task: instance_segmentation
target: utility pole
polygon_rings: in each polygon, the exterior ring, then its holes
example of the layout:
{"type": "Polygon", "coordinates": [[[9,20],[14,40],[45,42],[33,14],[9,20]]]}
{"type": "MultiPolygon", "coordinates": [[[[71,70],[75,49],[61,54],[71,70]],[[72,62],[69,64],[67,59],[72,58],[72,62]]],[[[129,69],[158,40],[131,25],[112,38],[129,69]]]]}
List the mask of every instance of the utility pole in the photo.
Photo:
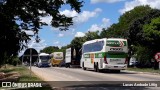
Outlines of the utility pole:
{"type": "Polygon", "coordinates": [[[32,57],[32,49],[30,47],[30,77],[31,75],[31,69],[32,57]]]}

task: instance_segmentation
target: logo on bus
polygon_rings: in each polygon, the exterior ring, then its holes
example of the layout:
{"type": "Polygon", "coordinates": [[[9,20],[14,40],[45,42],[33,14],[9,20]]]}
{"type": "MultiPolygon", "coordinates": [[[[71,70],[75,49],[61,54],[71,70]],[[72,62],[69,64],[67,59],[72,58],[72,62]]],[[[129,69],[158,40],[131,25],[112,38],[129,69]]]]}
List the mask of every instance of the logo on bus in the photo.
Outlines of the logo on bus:
{"type": "Polygon", "coordinates": [[[106,42],[108,43],[105,45],[109,46],[116,47],[121,47],[126,46],[126,41],[114,41],[110,40],[106,42]]]}
{"type": "Polygon", "coordinates": [[[59,56],[62,54],[58,53],[55,55],[59,56]]]}

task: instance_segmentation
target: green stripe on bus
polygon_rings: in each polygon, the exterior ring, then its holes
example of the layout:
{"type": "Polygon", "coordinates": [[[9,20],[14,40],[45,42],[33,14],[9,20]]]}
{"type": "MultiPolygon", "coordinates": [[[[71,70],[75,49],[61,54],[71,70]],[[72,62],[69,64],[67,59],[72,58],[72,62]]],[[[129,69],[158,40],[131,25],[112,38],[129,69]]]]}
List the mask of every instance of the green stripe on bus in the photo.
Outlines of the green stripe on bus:
{"type": "Polygon", "coordinates": [[[103,52],[99,53],[95,53],[95,58],[103,58],[106,54],[106,52],[103,52]]]}
{"type": "MultiPolygon", "coordinates": [[[[102,52],[100,53],[94,53],[96,59],[97,58],[104,58],[105,55],[107,58],[126,58],[127,57],[127,53],[112,53],[106,52],[102,52]]],[[[84,54],[84,58],[90,58],[90,54],[84,54]]],[[[93,54],[93,53],[92,52],[92,54],[93,54]]]]}
{"type": "Polygon", "coordinates": [[[111,54],[107,53],[107,58],[126,58],[127,56],[127,54],[126,53],[118,54],[111,54]]]}

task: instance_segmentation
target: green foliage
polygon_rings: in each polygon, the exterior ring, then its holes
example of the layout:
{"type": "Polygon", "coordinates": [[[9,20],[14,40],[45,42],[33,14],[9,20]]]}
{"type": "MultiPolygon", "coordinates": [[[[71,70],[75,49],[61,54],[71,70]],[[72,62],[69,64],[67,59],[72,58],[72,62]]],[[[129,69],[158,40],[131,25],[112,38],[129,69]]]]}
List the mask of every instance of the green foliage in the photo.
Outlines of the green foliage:
{"type": "Polygon", "coordinates": [[[94,32],[90,32],[89,30],[89,32],[84,35],[86,36],[84,36],[86,41],[92,40],[95,39],[99,39],[100,38],[99,33],[99,31],[94,32]]]}
{"type": "Polygon", "coordinates": [[[129,55],[131,55],[131,51],[139,56],[137,56],[141,64],[146,63],[148,64],[150,59],[153,58],[153,57],[155,53],[160,51],[160,41],[159,43],[160,37],[160,10],[156,9],[153,9],[148,6],[137,6],[139,7],[135,7],[134,9],[127,12],[120,16],[119,21],[118,23],[114,24],[112,24],[109,28],[105,29],[102,29],[102,31],[100,34],[101,38],[108,38],[112,37],[119,38],[127,38],[129,43],[129,55]],[[131,45],[133,45],[137,48],[132,49],[131,45]]]}
{"type": "Polygon", "coordinates": [[[16,56],[20,50],[26,47],[26,45],[30,39],[30,36],[32,35],[27,35],[24,30],[31,31],[35,32],[33,33],[35,34],[31,36],[36,36],[36,41],[39,42],[40,38],[39,40],[38,32],[41,28],[42,26],[47,25],[44,21],[43,23],[40,18],[43,17],[50,16],[52,17],[51,24],[53,27],[60,28],[60,30],[68,30],[68,27],[73,24],[73,22],[72,17],[68,17],[64,15],[61,15],[59,11],[62,5],[70,5],[72,9],[78,12],[78,14],[81,10],[82,5],[83,1],[75,0],[66,0],[66,3],[65,0],[1,0],[0,3],[0,29],[1,27],[0,34],[0,43],[1,41],[0,48],[0,65],[3,64],[4,60],[6,60],[4,56],[6,55],[9,58],[13,56],[16,56]]]}
{"type": "Polygon", "coordinates": [[[134,9],[127,12],[120,16],[119,21],[118,23],[114,24],[112,24],[109,28],[105,29],[102,29],[102,32],[100,34],[101,38],[106,38],[104,37],[108,38],[112,37],[117,38],[128,38],[130,24],[131,26],[133,22],[138,19],[142,17],[147,15],[152,9],[148,6],[137,6],[139,7],[135,7],[134,9]]]}
{"type": "Polygon", "coordinates": [[[79,48],[81,48],[83,43],[86,41],[85,37],[75,37],[71,42],[70,46],[73,47],[81,49],[79,48]]]}
{"type": "Polygon", "coordinates": [[[153,18],[151,21],[151,23],[147,24],[146,23],[143,27],[143,31],[144,41],[148,44],[146,46],[151,50],[153,51],[152,56],[152,57],[158,52],[160,52],[160,40],[159,42],[160,38],[160,17],[156,17],[158,18],[153,18]]]}
{"type": "Polygon", "coordinates": [[[102,38],[118,38],[123,37],[122,34],[123,32],[120,30],[119,29],[120,25],[118,24],[112,24],[109,28],[105,29],[102,29],[102,33],[101,31],[100,36],[102,38]]]}
{"type": "Polygon", "coordinates": [[[145,39],[149,41],[154,43],[158,40],[160,40],[160,17],[156,18],[155,18],[150,21],[152,22],[143,26],[144,36],[145,34],[145,39]]]}
{"type": "Polygon", "coordinates": [[[151,62],[150,64],[152,57],[152,53],[151,55],[152,51],[149,50],[151,49],[146,48],[148,47],[137,45],[139,46],[136,46],[134,47],[136,55],[136,57],[141,66],[141,67],[146,66],[150,66],[151,62]]]}
{"type": "Polygon", "coordinates": [[[71,41],[70,46],[71,47],[80,48],[78,49],[82,48],[82,44],[87,41],[95,39],[99,39],[100,38],[99,33],[99,31],[95,31],[97,32],[87,32],[84,37],[76,37],[71,41]]]}
{"type": "MultiPolygon", "coordinates": [[[[136,44],[147,45],[149,46],[151,43],[150,43],[145,39],[146,35],[143,30],[143,26],[150,23],[152,19],[156,18],[160,16],[160,10],[155,9],[151,9],[153,10],[150,10],[150,12],[144,16],[140,18],[139,18],[132,23],[129,28],[129,36],[128,34],[129,39],[133,42],[132,43],[136,45],[136,44]]],[[[149,28],[145,26],[144,28],[149,28]]]]}
{"type": "Polygon", "coordinates": [[[50,54],[60,49],[56,46],[50,46],[48,47],[47,47],[40,51],[42,54],[42,52],[50,54]]]}
{"type": "Polygon", "coordinates": [[[18,56],[15,56],[11,57],[7,59],[6,59],[5,63],[8,64],[16,66],[18,64],[20,64],[20,60],[19,60],[18,56]]]}

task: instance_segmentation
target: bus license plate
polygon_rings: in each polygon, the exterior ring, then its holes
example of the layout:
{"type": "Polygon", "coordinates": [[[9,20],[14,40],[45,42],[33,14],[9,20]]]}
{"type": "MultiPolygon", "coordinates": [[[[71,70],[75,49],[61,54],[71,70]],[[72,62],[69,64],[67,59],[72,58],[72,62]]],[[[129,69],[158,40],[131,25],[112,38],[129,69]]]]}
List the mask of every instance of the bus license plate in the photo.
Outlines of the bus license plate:
{"type": "Polygon", "coordinates": [[[122,61],[119,59],[110,59],[110,62],[118,61],[122,61]]]}
{"type": "Polygon", "coordinates": [[[114,68],[118,68],[118,66],[114,66],[114,68]]]}

